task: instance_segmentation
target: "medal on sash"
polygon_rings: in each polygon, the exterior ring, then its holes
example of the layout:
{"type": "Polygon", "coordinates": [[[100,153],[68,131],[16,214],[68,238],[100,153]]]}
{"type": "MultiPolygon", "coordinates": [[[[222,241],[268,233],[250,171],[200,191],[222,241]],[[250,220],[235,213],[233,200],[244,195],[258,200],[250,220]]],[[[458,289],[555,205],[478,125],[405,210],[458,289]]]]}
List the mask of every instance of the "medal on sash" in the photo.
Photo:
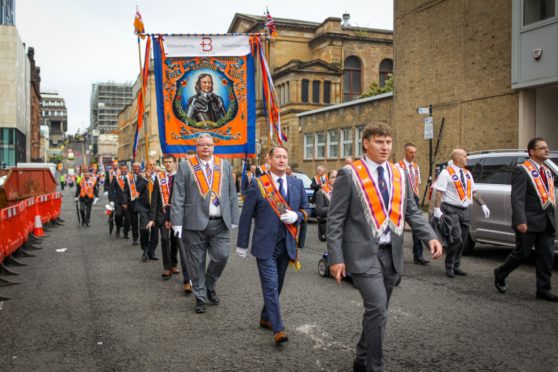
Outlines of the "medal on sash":
{"type": "Polygon", "coordinates": [[[198,157],[197,156],[193,156],[187,160],[195,177],[199,192],[201,197],[205,199],[209,193],[211,202],[217,207],[219,204],[219,197],[221,193],[222,161],[219,157],[214,156],[214,162],[210,179],[208,179],[198,157]]]}
{"type": "Polygon", "coordinates": [[[543,169],[546,174],[546,176],[548,187],[543,182],[540,172],[531,160],[527,160],[520,165],[527,173],[540,200],[542,209],[546,209],[549,205],[556,206],[554,184],[554,180],[552,175],[550,171],[543,165],[543,169]]]}
{"type": "Polygon", "coordinates": [[[160,193],[162,197],[161,200],[163,208],[167,207],[170,203],[170,179],[166,173],[165,172],[161,172],[157,175],[160,193]]]}
{"type": "Polygon", "coordinates": [[[462,202],[468,200],[471,204],[472,200],[472,188],[471,175],[469,171],[465,169],[463,169],[466,181],[466,190],[462,183],[460,177],[452,166],[448,166],[447,169],[453,182],[456,189],[459,197],[462,202]]]}

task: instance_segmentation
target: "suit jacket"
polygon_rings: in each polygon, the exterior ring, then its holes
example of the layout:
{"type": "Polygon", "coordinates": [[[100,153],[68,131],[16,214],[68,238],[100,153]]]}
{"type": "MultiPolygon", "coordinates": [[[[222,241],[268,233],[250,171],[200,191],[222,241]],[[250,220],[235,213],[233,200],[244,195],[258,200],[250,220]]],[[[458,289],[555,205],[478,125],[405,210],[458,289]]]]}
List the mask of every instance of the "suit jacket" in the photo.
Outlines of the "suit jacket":
{"type": "Polygon", "coordinates": [[[328,211],[329,206],[330,202],[325,193],[325,191],[321,190],[317,192],[315,201],[316,205],[315,213],[317,217],[323,218],[327,217],[328,211]]]}
{"type": "MultiPolygon", "coordinates": [[[[249,187],[253,181],[250,180],[248,176],[244,177],[242,177],[241,187],[241,191],[242,195],[245,195],[249,187]]],[[[256,176],[254,173],[254,181],[256,176]]]]}
{"type": "MultiPolygon", "coordinates": [[[[353,179],[353,172],[343,167],[338,172],[328,212],[327,231],[328,260],[330,265],[341,263],[345,263],[347,271],[354,274],[364,273],[372,266],[374,258],[378,251],[379,237],[373,238],[372,229],[367,222],[361,201],[353,179]]],[[[425,244],[437,237],[425,219],[421,210],[416,205],[407,174],[403,178],[406,183],[406,193],[402,211],[404,217],[418,239],[425,244]]],[[[401,274],[403,267],[403,233],[400,237],[391,231],[392,257],[395,270],[401,274]]]]}
{"type": "Polygon", "coordinates": [[[317,183],[315,177],[312,177],[310,188],[313,190],[314,190],[312,197],[312,202],[316,203],[316,197],[319,190],[321,190],[321,185],[317,183]]]}
{"type": "MultiPolygon", "coordinates": [[[[170,206],[164,209],[162,203],[162,197],[158,178],[156,177],[154,182],[154,186],[151,201],[151,205],[149,215],[149,220],[156,222],[157,225],[159,225],[166,221],[170,221],[170,206]]],[[[172,184],[176,175],[173,177],[173,181],[171,184],[170,191],[169,202],[172,202],[172,196],[174,188],[172,184]]]]}
{"type": "MultiPolygon", "coordinates": [[[[180,164],[174,179],[172,203],[171,204],[171,222],[173,226],[183,226],[184,229],[201,231],[206,229],[209,221],[209,216],[210,192],[204,199],[200,194],[195,176],[190,166],[188,160],[180,164]]],[[[221,193],[219,199],[223,220],[229,230],[238,223],[239,213],[238,200],[230,163],[222,158],[221,193]]]]}
{"type": "MultiPolygon", "coordinates": [[[[275,249],[282,223],[267,200],[261,194],[257,182],[253,182],[247,190],[240,219],[237,241],[237,246],[241,248],[247,248],[249,243],[249,236],[253,217],[255,221],[255,227],[253,232],[251,253],[257,258],[262,259],[266,259],[271,257],[275,249]]],[[[287,201],[292,211],[296,212],[298,216],[297,225],[304,221],[304,216],[300,210],[303,209],[309,214],[309,206],[304,187],[302,181],[292,176],[287,176],[287,201]]],[[[290,233],[286,232],[286,245],[288,253],[291,259],[296,259],[296,242],[290,233]]]]}
{"type": "Polygon", "coordinates": [[[109,201],[114,202],[115,205],[123,205],[128,203],[129,195],[128,186],[127,182],[124,182],[124,189],[121,188],[116,177],[115,176],[110,184],[109,191],[109,201]]]}
{"type": "MultiPolygon", "coordinates": [[[[512,176],[511,201],[512,211],[512,230],[519,224],[527,224],[528,228],[528,232],[542,232],[546,230],[547,224],[551,224],[552,230],[556,231],[555,208],[551,205],[543,210],[537,193],[528,175],[523,167],[518,166],[515,170],[512,176]]],[[[552,180],[547,181],[552,183],[552,180]]]]}

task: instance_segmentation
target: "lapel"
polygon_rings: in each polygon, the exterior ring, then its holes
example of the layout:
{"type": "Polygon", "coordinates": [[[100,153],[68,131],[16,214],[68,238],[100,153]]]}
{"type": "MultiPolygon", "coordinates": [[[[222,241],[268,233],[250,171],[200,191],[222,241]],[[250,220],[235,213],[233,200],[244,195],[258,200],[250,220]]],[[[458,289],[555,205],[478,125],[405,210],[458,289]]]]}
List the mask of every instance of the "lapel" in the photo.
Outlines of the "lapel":
{"type": "Polygon", "coordinates": [[[285,177],[287,178],[287,202],[292,208],[292,200],[294,200],[293,194],[295,189],[294,184],[293,178],[289,176],[285,177]]]}

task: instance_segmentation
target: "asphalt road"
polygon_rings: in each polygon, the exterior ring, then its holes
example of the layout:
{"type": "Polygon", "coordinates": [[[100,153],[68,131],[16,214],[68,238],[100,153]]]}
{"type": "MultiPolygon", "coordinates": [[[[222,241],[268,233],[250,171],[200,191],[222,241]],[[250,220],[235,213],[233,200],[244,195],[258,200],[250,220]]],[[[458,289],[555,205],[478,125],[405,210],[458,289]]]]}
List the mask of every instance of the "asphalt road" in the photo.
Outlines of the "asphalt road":
{"type": "MultiPolygon", "coordinates": [[[[66,188],[63,209],[64,226],[51,230],[36,257],[20,259],[29,266],[18,268],[20,285],[0,288],[0,296],[11,297],[10,301],[0,302],[0,371],[351,371],[355,345],[361,329],[362,306],[359,294],[348,281],[339,285],[318,275],[317,264],[325,247],[317,238],[317,225],[310,225],[307,246],[301,253],[302,271],[288,271],[282,298],[282,310],[289,341],[285,346],[275,347],[270,331],[258,329],[258,320],[262,299],[255,258],[239,259],[231,246],[231,258],[217,288],[222,304],[209,307],[206,314],[194,314],[194,299],[181,294],[181,277],[174,277],[169,281],[161,281],[162,261],[140,263],[140,250],[128,241],[109,238],[103,210],[105,202],[104,198],[94,207],[91,228],[79,227],[75,221],[75,208],[70,192],[66,188]]],[[[390,306],[385,348],[386,371],[558,371],[558,305],[535,300],[534,265],[527,265],[516,270],[509,279],[509,291],[503,296],[493,288],[493,268],[503,260],[507,252],[487,247],[464,259],[463,267],[470,275],[453,279],[446,278],[441,259],[424,268],[413,264],[410,246],[411,238],[407,236],[406,267],[402,283],[394,292],[390,306]]],[[[558,292],[558,276],[554,270],[553,287],[558,292]]]]}

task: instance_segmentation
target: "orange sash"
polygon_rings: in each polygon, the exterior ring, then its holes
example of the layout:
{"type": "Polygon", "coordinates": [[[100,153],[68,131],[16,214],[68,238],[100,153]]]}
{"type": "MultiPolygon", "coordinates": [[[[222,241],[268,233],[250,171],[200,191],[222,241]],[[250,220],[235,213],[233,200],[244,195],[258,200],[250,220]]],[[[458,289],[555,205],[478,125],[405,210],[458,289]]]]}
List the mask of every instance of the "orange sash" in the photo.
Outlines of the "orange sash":
{"type": "Polygon", "coordinates": [[[326,196],[328,200],[331,200],[331,197],[333,189],[332,188],[330,184],[327,183],[322,186],[322,189],[326,196]]]}
{"type": "Polygon", "coordinates": [[[80,186],[80,197],[83,197],[94,198],[94,189],[97,179],[94,177],[90,177],[87,181],[84,177],[81,181],[80,186]]]}
{"type": "Polygon", "coordinates": [[[322,176],[320,177],[316,176],[314,178],[315,182],[320,186],[324,186],[322,185],[326,184],[327,180],[328,180],[327,175],[322,176]],[[325,181],[326,182],[322,182],[322,181],[321,177],[323,177],[324,177],[325,181]]]}
{"type": "Polygon", "coordinates": [[[344,167],[353,172],[353,180],[361,200],[366,218],[371,226],[374,237],[379,237],[388,228],[397,235],[402,235],[404,226],[403,205],[405,197],[405,182],[403,182],[403,171],[388,161],[388,176],[391,180],[390,199],[389,206],[385,206],[379,189],[371,175],[367,165],[363,159],[359,159],[344,167]]]}
{"type": "Polygon", "coordinates": [[[193,156],[187,159],[187,160],[195,176],[196,181],[200,194],[204,199],[211,192],[212,199],[215,197],[220,197],[221,191],[221,166],[222,162],[220,158],[214,156],[214,161],[212,173],[212,183],[210,189],[209,182],[206,176],[205,172],[197,156],[193,156]]]}
{"type": "Polygon", "coordinates": [[[170,204],[170,179],[166,173],[165,172],[161,172],[157,175],[160,192],[162,199],[161,198],[163,208],[164,208],[170,204]]]}
{"type": "Polygon", "coordinates": [[[420,178],[419,173],[419,169],[418,165],[414,162],[411,163],[412,167],[413,165],[414,174],[411,174],[410,170],[408,169],[404,160],[399,161],[399,165],[403,170],[407,170],[407,172],[411,187],[415,195],[419,195],[419,191],[418,187],[420,178]]]}
{"type": "Polygon", "coordinates": [[[472,188],[471,175],[469,171],[465,169],[463,169],[466,180],[467,185],[467,189],[466,193],[465,190],[460,179],[455,170],[452,166],[448,166],[447,169],[458,193],[459,197],[462,202],[466,199],[470,202],[472,202],[472,188]]]}
{"type": "Polygon", "coordinates": [[[519,165],[524,168],[528,175],[536,191],[540,201],[543,209],[546,209],[549,205],[556,206],[554,184],[553,176],[546,166],[543,165],[547,180],[548,188],[545,185],[540,174],[539,170],[530,160],[526,160],[523,164],[519,165]]]}
{"type": "Polygon", "coordinates": [[[120,175],[119,177],[118,175],[117,180],[117,181],[122,191],[124,191],[125,187],[125,182],[120,175]]]}
{"type": "MultiPolygon", "coordinates": [[[[134,178],[133,174],[127,173],[127,176],[126,176],[130,189],[130,195],[131,201],[132,201],[136,200],[139,196],[134,179],[134,178]]],[[[139,174],[138,177],[140,177],[139,174]]]]}

